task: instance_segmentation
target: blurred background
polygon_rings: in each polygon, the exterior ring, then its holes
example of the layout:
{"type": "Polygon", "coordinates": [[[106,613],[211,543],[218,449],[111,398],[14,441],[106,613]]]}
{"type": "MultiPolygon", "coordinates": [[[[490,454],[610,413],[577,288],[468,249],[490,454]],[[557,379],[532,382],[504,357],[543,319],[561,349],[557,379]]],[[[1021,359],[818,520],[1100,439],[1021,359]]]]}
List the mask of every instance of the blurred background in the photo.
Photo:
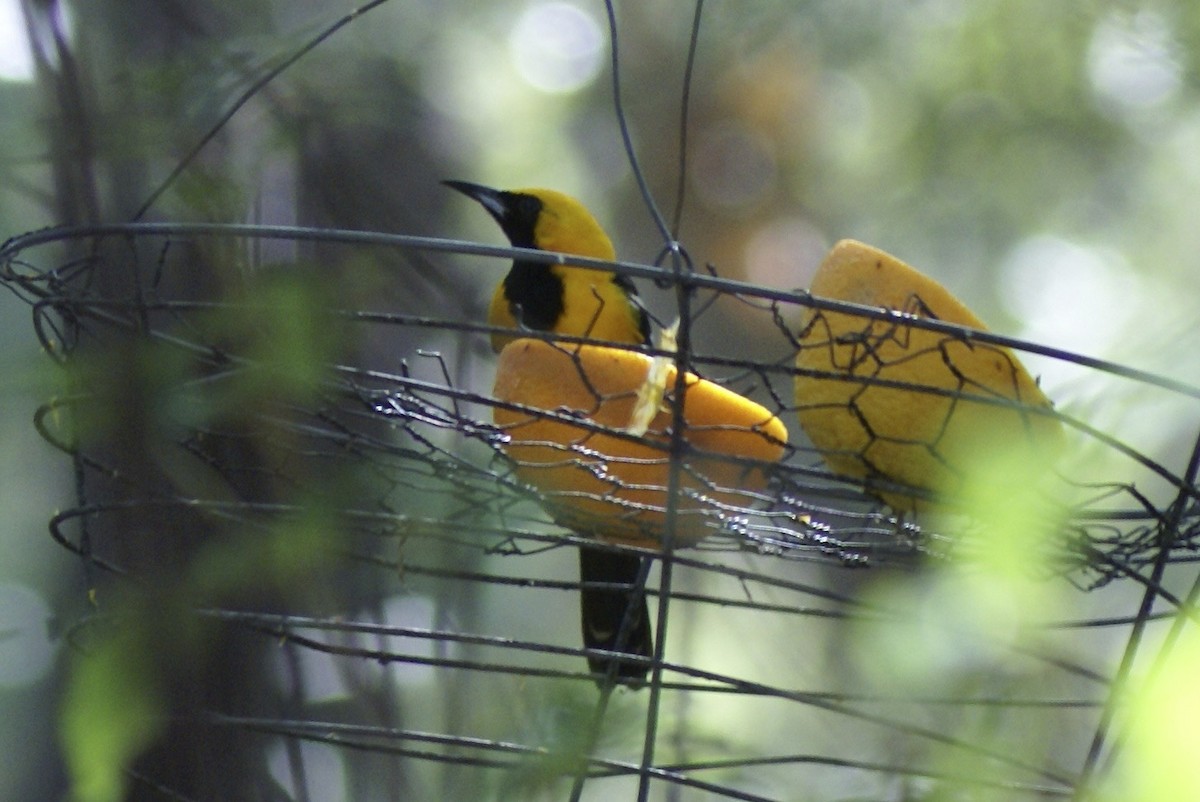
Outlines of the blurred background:
{"type": "MultiPolygon", "coordinates": [[[[299,736],[280,722],[301,718],[454,734],[565,750],[590,715],[594,686],[455,673],[418,662],[376,663],[271,643],[260,622],[232,633],[191,611],[244,609],[575,643],[574,599],[405,574],[403,562],[571,581],[574,556],[561,548],[513,559],[435,539],[409,547],[396,532],[365,544],[346,526],[345,548],[379,559],[333,565],[298,546],[340,529],[338,510],[360,504],[364,486],[380,507],[438,521],[448,502],[362,464],[283,470],[306,434],[295,420],[289,446],[257,440],[236,413],[284,396],[299,409],[317,393],[312,364],[349,363],[487,392],[494,360],[482,335],[445,326],[369,327],[323,320],[329,308],[479,323],[506,261],[370,246],[214,237],[197,241],[125,238],[50,243],[16,258],[114,296],[151,274],[160,297],[259,306],[251,317],[170,317],[171,330],[214,332],[274,365],[273,379],[186,399],[175,391],[195,367],[85,325],[37,334],[29,297],[0,293],[0,509],[0,794],[9,799],[63,799],[73,776],[92,778],[77,799],[564,799],[563,768],[543,756],[510,770],[450,764],[434,745],[345,733],[299,736]],[[148,516],[82,515],[67,539],[98,548],[83,561],[52,540],[47,525],[60,509],[110,501],[130,476],[204,497],[267,504],[321,485],[301,516],[230,522],[172,509],[148,516]],[[223,458],[246,468],[228,487],[154,445],[183,421],[229,433],[223,458]],[[107,467],[81,497],[82,463],[48,445],[33,424],[39,406],[84,390],[89,401],[42,426],[95,449],[107,467]],[[103,669],[78,669],[70,645],[109,660],[103,669]],[[253,724],[198,720],[196,712],[254,719],[253,724]],[[132,769],[106,776],[105,760],[132,769]]],[[[700,11],[682,166],[680,124],[696,5],[662,0],[615,4],[621,92],[631,140],[652,197],[699,268],[784,291],[805,288],[826,249],[847,236],[886,249],[944,283],[997,331],[1198,386],[1196,297],[1200,179],[1200,5],[1182,0],[1050,3],[1033,0],[964,0],[705,3],[700,11]]],[[[250,96],[212,136],[213,128],[255,84],[348,13],[322,2],[0,1],[0,239],[48,226],[165,221],[280,224],[503,242],[487,215],[437,182],[450,177],[501,187],[550,186],[580,197],[611,231],[621,259],[651,263],[665,244],[634,178],[614,108],[610,21],[599,1],[380,3],[336,30],[250,96]]],[[[905,700],[877,712],[892,725],[764,697],[680,695],[661,711],[662,761],[708,756],[818,755],[759,768],[742,762],[703,777],[754,798],[814,800],[1060,798],[1080,772],[1130,628],[1094,623],[1136,613],[1143,586],[1058,576],[980,589],[979,573],[927,581],[911,571],[852,571],[820,562],[784,565],[733,552],[725,563],[837,591],[835,614],[861,603],[916,612],[893,626],[707,607],[680,616],[667,657],[774,687],[905,700]],[[960,779],[981,771],[998,786],[965,791],[960,779]]],[[[1188,462],[1200,419],[1198,400],[1060,359],[1022,357],[1059,408],[1179,473],[1188,462]]],[[[779,361],[790,352],[771,316],[719,301],[696,323],[696,349],[706,354],[779,361]]],[[[618,693],[608,713],[601,745],[637,765],[646,723],[645,694],[618,693]]],[[[468,646],[321,629],[319,642],[434,657],[474,655],[468,646]]],[[[1131,460],[1106,462],[1095,450],[1083,481],[1140,482],[1152,505],[1166,505],[1172,490],[1131,460]]],[[[584,799],[635,798],[636,775],[589,783],[584,799]]],[[[660,321],[673,317],[673,295],[642,281],[642,294],[660,321]]],[[[651,798],[721,799],[721,792],[663,784],[651,798]]],[[[804,607],[816,600],[766,586],[754,599],[804,607]]],[[[1186,597],[1192,577],[1186,564],[1169,566],[1162,581],[1186,597]]]]}

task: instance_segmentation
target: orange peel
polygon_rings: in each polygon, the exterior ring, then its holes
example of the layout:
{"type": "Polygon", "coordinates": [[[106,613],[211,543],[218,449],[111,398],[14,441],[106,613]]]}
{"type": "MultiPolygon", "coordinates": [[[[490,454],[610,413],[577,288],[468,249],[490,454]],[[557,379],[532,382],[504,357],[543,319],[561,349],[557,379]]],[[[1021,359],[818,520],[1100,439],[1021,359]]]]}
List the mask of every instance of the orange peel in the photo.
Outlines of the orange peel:
{"type": "MultiPolygon", "coordinates": [[[[626,435],[642,387],[651,373],[652,360],[643,354],[611,347],[561,344],[526,338],[509,343],[499,355],[494,393],[496,400],[528,409],[495,406],[494,420],[509,436],[503,450],[514,461],[518,478],[541,491],[544,506],[559,524],[606,541],[652,548],[664,542],[671,459],[669,455],[671,411],[659,408],[641,438],[626,435]],[[557,413],[551,418],[536,411],[557,413]]],[[[786,426],[767,409],[719,385],[687,373],[683,401],[685,450],[680,467],[673,545],[687,546],[714,532],[714,522],[726,505],[744,508],[769,482],[764,463],[776,463],[783,455],[787,438],[786,426]]],[[[668,400],[675,390],[676,368],[668,368],[665,384],[668,400]]]]}
{"type": "MultiPolygon", "coordinates": [[[[1003,448],[1010,457],[1016,449],[1021,463],[1040,468],[1061,449],[1062,423],[1049,412],[1053,406],[1010,349],[905,324],[902,318],[884,320],[840,312],[809,309],[802,320],[795,389],[800,425],[834,473],[862,480],[880,479],[946,497],[961,491],[965,479],[990,455],[1003,448]],[[873,383],[880,381],[912,385],[912,389],[873,383]]],[[[815,296],[882,308],[986,331],[982,321],[940,284],[887,253],[850,239],[836,243],[815,274],[810,291],[815,296]]],[[[876,494],[898,512],[918,511],[930,504],[921,493],[880,492],[876,494]]]]}

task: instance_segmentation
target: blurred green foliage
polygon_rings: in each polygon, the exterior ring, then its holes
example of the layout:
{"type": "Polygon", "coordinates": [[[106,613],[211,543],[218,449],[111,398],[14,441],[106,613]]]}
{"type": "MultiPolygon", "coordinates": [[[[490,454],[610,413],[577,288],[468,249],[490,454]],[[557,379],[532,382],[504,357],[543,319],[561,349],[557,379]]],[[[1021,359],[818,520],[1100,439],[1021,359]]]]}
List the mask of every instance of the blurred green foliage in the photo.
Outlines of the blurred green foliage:
{"type": "MultiPolygon", "coordinates": [[[[1182,0],[1053,3],[1036,0],[925,0],[910,3],[816,0],[705,5],[691,99],[682,240],[696,260],[728,276],[785,288],[804,287],[823,249],[845,235],[883,247],[938,277],[999,330],[1100,346],[1090,351],[1196,383],[1200,370],[1192,345],[1200,138],[1200,5],[1182,0]],[[1041,236],[1075,245],[1106,270],[1072,273],[1053,263],[1020,272],[1021,247],[1041,236]],[[1029,320],[1029,288],[1012,286],[1031,274],[1044,278],[1034,290],[1048,314],[1029,320]]],[[[520,77],[513,51],[534,45],[516,35],[519,20],[545,3],[387,3],[352,22],[261,91],[212,139],[146,218],[290,223],[496,240],[485,219],[451,219],[439,178],[460,177],[501,186],[550,185],[583,197],[613,231],[623,258],[650,260],[663,245],[637,193],[614,120],[602,6],[578,3],[601,42],[595,76],[568,93],[545,93],[520,77]]],[[[197,526],[218,536],[177,543],[151,522],[143,562],[159,572],[149,587],[127,594],[99,592],[96,611],[81,604],[97,577],[60,564],[41,527],[72,485],[67,460],[35,450],[27,421],[46,393],[9,382],[0,412],[5,442],[3,504],[20,524],[0,532],[0,579],[34,582],[69,621],[91,614],[114,622],[36,690],[0,690],[0,745],[7,756],[0,783],[31,799],[62,795],[64,761],[78,800],[114,800],[125,794],[128,767],[166,730],[176,684],[219,670],[224,656],[179,610],[242,599],[353,610],[402,584],[337,574],[338,509],[363,480],[358,474],[309,477],[328,492],[302,497],[268,476],[254,491],[293,510],[247,533],[200,509],[197,526]],[[61,721],[63,757],[54,751],[47,725],[28,738],[19,724],[33,709],[44,722],[61,721]]],[[[62,395],[91,394],[63,430],[88,445],[107,443],[184,496],[237,498],[221,481],[157,447],[193,428],[247,427],[248,457],[269,465],[285,447],[255,440],[255,415],[305,407],[318,397],[330,363],[350,355],[391,368],[418,346],[446,352],[459,381],[483,386],[479,344],[431,331],[401,342],[362,342],[325,316],[336,305],[478,321],[498,267],[279,243],[203,249],[171,279],[199,299],[233,302],[196,324],[240,357],[213,375],[178,348],[135,338],[111,347],[81,349],[62,380],[62,395]]],[[[0,80],[0,219],[5,237],[46,225],[128,220],[251,82],[344,13],[316,3],[104,2],[23,4],[37,62],[33,81],[0,80]]],[[[1022,696],[1052,680],[1012,652],[1049,621],[1096,613],[1101,604],[1028,569],[1043,527],[1030,525],[1027,506],[1012,497],[980,499],[994,525],[973,570],[860,580],[801,567],[832,587],[867,585],[864,596],[880,609],[914,612],[852,627],[737,622],[736,613],[680,624],[686,655],[745,662],[778,685],[901,694],[950,689],[1022,696]]],[[[657,202],[669,213],[679,172],[679,111],[692,5],[658,2],[617,4],[622,87],[636,152],[657,202]]],[[[1195,788],[1174,740],[1197,701],[1185,685],[1199,658],[1189,645],[1153,681],[1123,764],[1133,799],[1185,798],[1195,788]]],[[[1179,463],[1195,427],[1194,414],[1143,415],[1137,389],[1047,366],[1046,386],[1063,407],[1118,430],[1166,463],[1179,463]]],[[[1064,713],[1062,736],[938,708],[929,723],[1037,761],[1078,766],[1093,719],[1064,713]]],[[[709,738],[723,727],[749,750],[796,739],[795,751],[844,752],[851,737],[815,712],[801,729],[731,705],[697,730],[709,738]]],[[[579,701],[536,699],[562,719],[529,742],[554,746],[494,789],[499,798],[554,794],[575,754],[579,701]]],[[[442,723],[513,738],[509,694],[468,695],[456,679],[408,705],[439,705],[442,723]]],[[[373,765],[383,780],[356,798],[470,798],[484,782],[416,770],[399,779],[373,765]]],[[[497,615],[537,631],[558,625],[562,608],[497,610],[463,590],[433,588],[411,585],[440,598],[464,629],[497,615]]],[[[719,306],[696,333],[701,348],[778,355],[778,343],[719,306]]],[[[755,776],[767,795],[794,799],[882,798],[884,782],[847,788],[830,775],[801,788],[784,768],[755,776]]],[[[5,376],[25,375],[38,356],[25,306],[4,296],[5,376]]],[[[939,749],[900,743],[886,730],[853,742],[853,753],[902,762],[939,749]]],[[[897,790],[904,799],[967,798],[957,782],[928,780],[897,790]]],[[[1107,665],[1113,645],[1064,639],[1063,652],[1107,665]]],[[[939,757],[958,776],[975,771],[974,759],[948,748],[939,757]]],[[[670,318],[672,298],[646,288],[651,308],[670,318]]],[[[613,747],[636,760],[639,727],[613,747]]],[[[87,253],[64,247],[63,264],[87,253]]]]}

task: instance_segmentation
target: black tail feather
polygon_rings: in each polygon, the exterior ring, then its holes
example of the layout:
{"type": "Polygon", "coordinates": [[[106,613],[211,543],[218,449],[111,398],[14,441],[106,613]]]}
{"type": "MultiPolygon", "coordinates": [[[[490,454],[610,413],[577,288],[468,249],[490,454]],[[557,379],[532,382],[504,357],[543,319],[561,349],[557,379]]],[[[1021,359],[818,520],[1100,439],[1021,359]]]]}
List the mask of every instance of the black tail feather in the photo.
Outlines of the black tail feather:
{"type": "MultiPolygon", "coordinates": [[[[584,647],[648,658],[653,654],[652,630],[645,595],[637,585],[643,559],[637,555],[585,548],[579,548],[581,580],[586,586],[581,591],[581,619],[584,647]],[[605,588],[589,588],[585,583],[601,583],[628,586],[627,589],[605,588]]],[[[640,687],[650,669],[647,664],[612,660],[601,657],[589,657],[589,666],[592,672],[608,675],[611,671],[616,682],[640,687]]]]}

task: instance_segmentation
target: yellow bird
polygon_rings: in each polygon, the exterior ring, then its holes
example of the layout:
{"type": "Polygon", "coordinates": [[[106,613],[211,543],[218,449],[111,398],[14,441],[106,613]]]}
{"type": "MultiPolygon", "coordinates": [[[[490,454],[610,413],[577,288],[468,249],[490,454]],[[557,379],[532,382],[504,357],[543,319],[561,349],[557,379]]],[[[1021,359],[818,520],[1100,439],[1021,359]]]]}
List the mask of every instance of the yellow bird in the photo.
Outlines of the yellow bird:
{"type": "MultiPolygon", "coordinates": [[[[492,296],[488,319],[492,325],[580,336],[623,343],[648,344],[651,330],[647,314],[636,300],[636,288],[628,278],[607,270],[552,265],[517,259],[492,296]]],[[[611,240],[588,210],[577,199],[550,189],[498,190],[462,181],[443,182],[481,204],[497,222],[513,246],[606,260],[616,259],[611,240]]],[[[583,547],[579,549],[581,582],[581,622],[585,647],[647,658],[652,655],[652,631],[644,595],[636,587],[642,560],[637,556],[583,547]]],[[[613,672],[617,682],[640,685],[649,670],[646,664],[589,658],[589,668],[598,674],[613,672]]],[[[497,353],[515,336],[496,333],[490,340],[497,353]]],[[[584,534],[602,538],[605,532],[593,531],[584,534]]]]}

